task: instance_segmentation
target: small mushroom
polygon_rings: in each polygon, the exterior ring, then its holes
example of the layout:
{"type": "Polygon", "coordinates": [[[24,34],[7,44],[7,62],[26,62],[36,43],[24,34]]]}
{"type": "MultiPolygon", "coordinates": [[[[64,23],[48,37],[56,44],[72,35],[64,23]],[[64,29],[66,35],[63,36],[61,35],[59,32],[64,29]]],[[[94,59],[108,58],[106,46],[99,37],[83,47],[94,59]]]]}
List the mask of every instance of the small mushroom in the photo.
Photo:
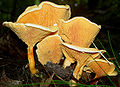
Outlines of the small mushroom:
{"type": "Polygon", "coordinates": [[[41,42],[37,44],[37,50],[36,51],[38,56],[38,60],[42,63],[41,64],[45,65],[43,64],[47,64],[48,61],[54,63],[59,63],[60,59],[62,58],[62,54],[61,50],[60,45],[62,42],[61,37],[56,34],[57,35],[52,35],[47,37],[41,41],[41,42]]]}
{"type": "Polygon", "coordinates": [[[102,26],[99,26],[96,24],[83,17],[75,17],[67,21],[65,21],[62,19],[61,18],[58,22],[57,20],[57,24],[59,28],[59,34],[65,42],[66,43],[68,43],[76,46],[85,47],[89,47],[93,41],[95,37],[98,33],[101,27],[102,26]]]}
{"type": "Polygon", "coordinates": [[[28,57],[30,70],[32,74],[35,74],[36,73],[34,57],[33,52],[33,46],[38,42],[39,42],[47,36],[52,35],[50,34],[55,34],[57,32],[57,28],[55,24],[58,19],[62,19],[67,20],[70,16],[71,15],[70,11],[70,7],[67,5],[58,5],[51,2],[45,1],[46,2],[42,2],[39,6],[36,5],[28,7],[24,12],[20,15],[15,23],[9,22],[5,22],[2,24],[8,27],[12,29],[11,30],[15,32],[19,38],[23,40],[28,46],[28,57]]]}
{"type": "MultiPolygon", "coordinates": [[[[108,63],[108,62],[102,59],[92,59],[94,60],[90,60],[86,65],[88,67],[96,74],[96,77],[94,78],[96,78],[108,75],[111,76],[116,76],[117,74],[117,72],[115,70],[115,65],[111,62],[108,63]]],[[[87,71],[87,70],[86,69],[86,71],[87,71]]]]}
{"type": "MultiPolygon", "coordinates": [[[[93,48],[88,48],[80,47],[72,45],[66,43],[62,43],[62,46],[61,47],[63,51],[64,49],[63,53],[68,60],[73,61],[77,61],[77,64],[74,71],[73,76],[77,79],[79,79],[81,77],[83,68],[87,63],[88,61],[92,59],[99,58],[100,56],[99,57],[100,54],[98,53],[102,52],[102,53],[106,51],[104,50],[100,50],[93,48]],[[66,55],[67,53],[67,57],[66,55]]],[[[66,63],[65,67],[67,65],[66,63]]],[[[70,65],[69,63],[68,65],[70,65]]]]}

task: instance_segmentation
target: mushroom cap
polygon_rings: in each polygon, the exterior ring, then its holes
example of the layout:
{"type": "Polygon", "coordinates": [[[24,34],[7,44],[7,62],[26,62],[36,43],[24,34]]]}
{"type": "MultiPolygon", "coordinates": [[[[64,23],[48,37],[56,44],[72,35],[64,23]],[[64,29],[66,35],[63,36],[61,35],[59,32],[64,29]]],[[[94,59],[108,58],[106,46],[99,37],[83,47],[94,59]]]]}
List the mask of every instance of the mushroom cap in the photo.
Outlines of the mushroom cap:
{"type": "Polygon", "coordinates": [[[67,21],[65,21],[62,19],[60,19],[57,23],[57,24],[59,28],[59,34],[65,42],[71,44],[82,47],[89,47],[93,41],[95,37],[98,33],[101,27],[94,23],[83,17],[75,17],[67,21]]]}
{"type": "Polygon", "coordinates": [[[56,22],[58,19],[62,19],[66,20],[69,19],[70,15],[71,16],[70,8],[69,5],[58,5],[51,2],[45,1],[39,4],[41,5],[38,6],[36,5],[28,7],[18,18],[17,21],[17,23],[33,23],[38,25],[47,26],[45,27],[51,26],[56,23],[56,22]]]}
{"type": "Polygon", "coordinates": [[[10,28],[10,29],[16,33],[19,38],[25,42],[28,46],[32,46],[32,47],[39,41],[40,41],[47,36],[51,34],[53,34],[58,30],[56,25],[51,27],[46,27],[38,25],[27,23],[26,24],[20,23],[5,22],[4,21],[3,25],[10,28]]]}
{"type": "Polygon", "coordinates": [[[100,58],[100,52],[105,52],[105,50],[100,50],[93,48],[87,48],[75,46],[71,44],[64,43],[63,42],[61,47],[63,51],[64,50],[63,52],[67,54],[69,57],[68,59],[70,59],[70,62],[73,58],[73,61],[77,61],[77,64],[74,71],[73,76],[77,79],[79,79],[81,77],[83,68],[88,62],[89,60],[97,58],[100,58]]]}
{"type": "Polygon", "coordinates": [[[97,77],[98,77],[107,76],[105,75],[113,76],[117,75],[117,72],[115,70],[115,65],[111,62],[108,63],[108,62],[102,59],[95,59],[90,61],[89,61],[87,65],[87,67],[91,68],[93,71],[94,72],[96,73],[97,77]]]}
{"type": "MultiPolygon", "coordinates": [[[[70,44],[66,43],[62,43],[62,49],[65,50],[69,55],[70,53],[71,58],[75,58],[75,60],[79,60],[77,59],[81,58],[76,55],[86,54],[92,54],[87,56],[90,56],[95,58],[96,57],[101,58],[97,56],[101,55],[100,54],[100,53],[104,53],[106,51],[104,50],[99,50],[95,48],[89,48],[81,47],[70,44]],[[74,52],[75,52],[75,53],[74,54],[74,52]],[[80,53],[81,53],[82,54],[80,54],[80,53]]],[[[84,60],[84,57],[80,57],[83,58],[84,60]]]]}
{"type": "Polygon", "coordinates": [[[62,58],[62,54],[61,50],[60,45],[62,42],[61,38],[57,35],[52,35],[50,36],[49,36],[44,39],[39,43],[37,45],[37,50],[36,50],[38,57],[39,62],[44,65],[45,64],[49,61],[50,62],[55,63],[59,63],[60,59],[62,58]]]}
{"type": "Polygon", "coordinates": [[[71,14],[70,11],[70,7],[67,5],[58,5],[51,2],[46,1],[42,2],[39,6],[36,5],[28,7],[18,18],[16,22],[16,23],[9,22],[5,22],[2,24],[10,28],[17,34],[19,38],[23,40],[26,44],[32,46],[30,45],[34,46],[34,44],[35,44],[39,41],[40,41],[45,37],[52,34],[57,31],[57,28],[55,24],[58,19],[65,19],[65,20],[69,18],[71,14]]]}

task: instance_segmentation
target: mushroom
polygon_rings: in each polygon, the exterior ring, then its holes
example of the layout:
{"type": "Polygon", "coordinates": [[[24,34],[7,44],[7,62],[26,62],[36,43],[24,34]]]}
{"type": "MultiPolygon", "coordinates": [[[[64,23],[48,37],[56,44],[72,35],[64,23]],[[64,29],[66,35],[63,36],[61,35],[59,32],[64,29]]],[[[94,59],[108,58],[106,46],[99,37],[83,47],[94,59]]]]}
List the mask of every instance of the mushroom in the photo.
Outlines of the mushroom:
{"type": "Polygon", "coordinates": [[[42,63],[41,64],[45,65],[43,64],[47,64],[48,61],[54,63],[59,63],[60,59],[62,58],[62,54],[61,50],[60,45],[62,42],[61,37],[56,34],[57,35],[52,35],[47,37],[41,41],[41,42],[37,44],[37,48],[36,52],[38,56],[38,60],[42,63]]]}
{"type": "Polygon", "coordinates": [[[65,42],[66,43],[68,43],[76,46],[85,47],[89,47],[93,41],[95,37],[98,33],[101,27],[102,26],[99,26],[96,24],[83,17],[75,17],[67,21],[65,21],[62,19],[61,18],[58,22],[57,20],[57,24],[59,29],[59,34],[65,42]]]}
{"type": "MultiPolygon", "coordinates": [[[[59,30],[59,34],[65,43],[67,43],[77,46],[81,47],[85,47],[88,48],[91,44],[95,38],[99,31],[101,27],[102,26],[98,26],[98,25],[83,17],[75,17],[67,21],[65,21],[62,19],[58,20],[57,23],[59,30]]],[[[65,62],[64,65],[65,63],[64,67],[68,66],[69,64],[70,66],[70,60],[69,60],[66,58],[64,62],[65,62]]],[[[65,55],[67,56],[66,52],[65,55]]],[[[71,62],[72,64],[72,61],[71,62]]]]}
{"type": "Polygon", "coordinates": [[[60,19],[66,20],[70,18],[71,14],[69,5],[58,5],[51,2],[45,1],[39,4],[41,5],[38,6],[36,5],[28,7],[18,18],[17,21],[17,23],[33,23],[38,25],[47,26],[45,27],[52,26],[56,23],[56,20],[57,22],[59,18],[60,19]]]}
{"type": "MultiPolygon", "coordinates": [[[[64,56],[65,54],[66,59],[70,60],[70,62],[71,60],[73,64],[74,61],[77,61],[77,64],[74,71],[73,76],[77,79],[79,80],[80,76],[81,78],[83,68],[87,63],[87,62],[91,60],[91,59],[100,58],[100,53],[99,55],[100,52],[103,53],[106,51],[104,50],[100,50],[93,48],[88,48],[80,47],[65,43],[64,44],[63,42],[61,47],[63,51],[64,56]]],[[[66,66],[65,64],[64,66],[66,66]]]]}
{"type": "Polygon", "coordinates": [[[58,5],[51,2],[45,1],[46,2],[42,2],[39,6],[36,5],[28,7],[24,12],[20,15],[15,23],[9,22],[5,22],[2,24],[8,27],[12,29],[11,30],[15,32],[19,38],[23,40],[28,46],[28,57],[30,70],[32,74],[35,74],[36,73],[34,57],[33,52],[33,46],[38,42],[39,42],[47,36],[53,34],[55,34],[56,33],[58,29],[57,30],[56,24],[55,24],[58,19],[63,19],[65,20],[69,18],[71,14],[70,12],[70,8],[67,4],[66,6],[64,5],[58,5]]]}
{"type": "Polygon", "coordinates": [[[51,34],[54,34],[57,30],[57,26],[50,27],[50,28],[38,25],[32,24],[25,23],[27,24],[19,23],[5,22],[4,21],[3,25],[8,27],[17,34],[20,39],[25,42],[28,46],[27,51],[28,49],[28,57],[30,70],[32,74],[35,74],[36,72],[34,59],[33,50],[34,45],[39,41],[40,41],[47,36],[51,34]]]}
{"type": "MultiPolygon", "coordinates": [[[[95,78],[96,78],[108,75],[111,76],[116,76],[118,74],[115,70],[115,67],[113,63],[111,62],[108,63],[108,62],[102,59],[94,59],[92,60],[91,60],[86,64],[87,68],[91,69],[91,71],[92,71],[96,74],[95,78]]],[[[86,70],[87,72],[87,69],[86,70]]]]}

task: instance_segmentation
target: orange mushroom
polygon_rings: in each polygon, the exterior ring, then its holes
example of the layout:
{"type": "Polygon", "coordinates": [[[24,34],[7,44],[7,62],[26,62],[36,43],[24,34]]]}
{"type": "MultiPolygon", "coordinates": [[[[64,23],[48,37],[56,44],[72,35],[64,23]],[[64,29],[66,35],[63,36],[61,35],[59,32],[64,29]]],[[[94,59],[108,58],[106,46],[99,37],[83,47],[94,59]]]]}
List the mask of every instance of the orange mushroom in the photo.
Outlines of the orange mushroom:
{"type": "MultiPolygon", "coordinates": [[[[65,21],[62,19],[61,18],[58,22],[57,20],[57,24],[59,28],[59,34],[64,41],[66,43],[67,43],[77,46],[81,47],[85,47],[88,48],[91,44],[95,38],[99,31],[101,27],[102,26],[99,26],[96,24],[83,17],[75,17],[67,21],[65,21]]],[[[69,65],[70,63],[70,62],[66,57],[64,65],[66,62],[66,64],[68,64],[63,66],[65,67],[69,65]]],[[[67,56],[66,52],[65,55],[67,56]]],[[[72,61],[71,62],[72,64],[72,61]]]]}
{"type": "MultiPolygon", "coordinates": [[[[63,54],[67,57],[65,58],[71,61],[77,61],[77,64],[74,71],[73,76],[77,79],[79,79],[81,76],[83,68],[87,63],[88,61],[95,58],[99,58],[100,56],[99,57],[100,53],[99,55],[100,52],[104,53],[106,51],[104,50],[100,50],[93,48],[88,48],[80,47],[72,45],[66,43],[62,43],[62,47],[61,45],[63,52],[63,54]]],[[[68,65],[70,65],[69,63],[68,65]]],[[[65,66],[67,66],[66,64],[65,66]]]]}
{"type": "Polygon", "coordinates": [[[26,24],[20,23],[5,22],[4,21],[3,25],[10,28],[10,29],[16,33],[16,36],[17,34],[19,38],[25,42],[28,46],[33,47],[37,42],[42,40],[44,38],[49,35],[54,34],[56,33],[58,29],[56,25],[54,26],[47,27],[33,24],[27,23],[26,24]]]}
{"type": "Polygon", "coordinates": [[[65,42],[76,46],[85,47],[89,47],[93,41],[95,37],[98,33],[101,27],[94,23],[93,23],[87,19],[83,17],[75,17],[67,21],[65,21],[62,19],[60,19],[57,23],[57,24],[59,28],[59,34],[65,42]]]}
{"type": "MultiPolygon", "coordinates": [[[[93,59],[95,60],[90,60],[86,65],[90,70],[91,68],[91,72],[92,71],[96,74],[95,78],[96,78],[108,75],[111,76],[116,76],[117,74],[116,70],[115,72],[115,67],[113,63],[111,62],[108,63],[108,62],[102,59],[93,59]]],[[[87,72],[87,69],[86,70],[87,72]]]]}
{"type": "Polygon", "coordinates": [[[59,18],[60,19],[66,20],[70,18],[71,14],[69,5],[58,5],[51,2],[45,1],[39,4],[41,5],[38,6],[36,5],[28,7],[18,18],[17,21],[17,23],[33,23],[38,25],[47,26],[45,27],[52,26],[56,23],[56,20],[57,22],[59,18]]]}
{"type": "Polygon", "coordinates": [[[37,45],[37,50],[36,50],[38,57],[38,59],[41,63],[42,64],[44,65],[45,64],[49,61],[53,63],[59,63],[60,59],[62,58],[62,54],[61,50],[60,45],[62,42],[61,37],[57,35],[53,35],[49,36],[44,39],[39,43],[37,45]]]}
{"type": "Polygon", "coordinates": [[[51,34],[53,34],[57,31],[57,27],[55,26],[48,28],[49,27],[44,27],[39,25],[29,24],[16,23],[8,22],[4,22],[3,25],[8,27],[17,34],[20,39],[25,42],[28,46],[27,51],[28,49],[28,57],[30,70],[32,74],[35,74],[36,72],[34,59],[33,50],[34,45],[39,41],[40,41],[47,36],[51,34]]]}
{"type": "Polygon", "coordinates": [[[8,27],[17,34],[19,38],[23,40],[28,46],[28,57],[30,70],[32,74],[35,74],[36,73],[34,57],[33,52],[33,46],[39,41],[40,41],[47,36],[53,34],[55,34],[57,31],[58,30],[55,24],[58,19],[63,19],[65,20],[69,18],[71,14],[70,12],[70,8],[67,4],[66,6],[62,5],[58,5],[51,2],[45,1],[46,2],[42,2],[39,6],[36,5],[28,7],[24,12],[20,15],[15,23],[9,22],[5,22],[2,24],[8,27]]]}

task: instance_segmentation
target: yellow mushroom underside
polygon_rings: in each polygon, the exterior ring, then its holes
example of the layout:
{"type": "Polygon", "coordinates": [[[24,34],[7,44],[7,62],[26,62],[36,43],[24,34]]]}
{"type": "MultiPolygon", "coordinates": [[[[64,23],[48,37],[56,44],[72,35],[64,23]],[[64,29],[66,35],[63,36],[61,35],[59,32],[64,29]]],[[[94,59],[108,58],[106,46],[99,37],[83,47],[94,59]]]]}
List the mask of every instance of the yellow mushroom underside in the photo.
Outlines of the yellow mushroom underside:
{"type": "Polygon", "coordinates": [[[57,27],[58,26],[48,27],[50,28],[46,27],[37,25],[35,26],[34,27],[33,24],[29,24],[28,26],[28,24],[16,23],[8,22],[4,22],[4,25],[8,27],[17,34],[18,37],[22,40],[29,46],[33,46],[39,41],[40,41],[47,36],[53,34],[58,30],[57,27]],[[33,26],[31,26],[29,25],[31,25],[33,26]],[[39,27],[36,27],[37,26],[39,27]]]}
{"type": "Polygon", "coordinates": [[[36,50],[38,57],[38,59],[40,62],[41,63],[44,65],[45,64],[48,62],[56,63],[60,63],[59,62],[62,57],[62,53],[61,50],[60,45],[62,42],[61,38],[57,35],[52,35],[50,36],[49,36],[44,39],[39,43],[38,42],[37,48],[37,52],[36,50]]]}
{"type": "Polygon", "coordinates": [[[98,24],[93,23],[87,19],[83,17],[75,17],[67,21],[62,20],[62,19],[57,22],[57,24],[59,28],[59,34],[65,42],[76,46],[85,47],[89,47],[93,41],[95,37],[98,33],[100,29],[100,26],[96,25],[98,24]]]}
{"type": "Polygon", "coordinates": [[[34,6],[27,8],[27,10],[20,15],[17,21],[17,23],[33,23],[38,25],[47,26],[45,27],[52,26],[56,23],[56,22],[58,19],[62,19],[66,20],[69,19],[70,15],[71,15],[70,11],[70,7],[67,5],[58,5],[51,2],[43,2],[38,6],[34,6]]]}
{"type": "Polygon", "coordinates": [[[118,74],[114,71],[115,69],[115,67],[113,63],[111,62],[108,63],[108,62],[102,59],[94,59],[96,60],[92,60],[88,62],[87,67],[91,68],[92,69],[95,74],[96,72],[96,78],[108,75],[113,76],[118,74]]]}
{"type": "Polygon", "coordinates": [[[71,61],[77,61],[77,64],[74,71],[73,76],[77,79],[79,79],[81,76],[83,68],[88,62],[88,61],[97,57],[98,59],[98,55],[101,55],[98,53],[105,50],[102,50],[100,51],[94,48],[83,48],[79,47],[64,43],[62,43],[62,46],[61,46],[65,56],[66,54],[70,57],[66,59],[70,60],[69,59],[71,60],[69,61],[73,60],[71,61]]]}

